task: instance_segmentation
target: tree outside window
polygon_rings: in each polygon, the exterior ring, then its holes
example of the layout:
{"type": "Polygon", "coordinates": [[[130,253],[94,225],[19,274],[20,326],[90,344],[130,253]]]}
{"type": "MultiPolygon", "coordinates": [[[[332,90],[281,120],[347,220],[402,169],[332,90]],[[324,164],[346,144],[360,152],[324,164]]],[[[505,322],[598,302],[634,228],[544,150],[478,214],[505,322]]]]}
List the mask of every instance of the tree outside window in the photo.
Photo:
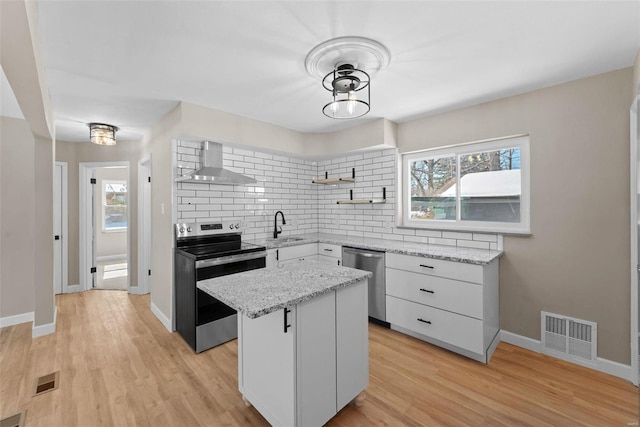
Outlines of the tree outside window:
{"type": "Polygon", "coordinates": [[[126,181],[109,181],[105,180],[103,183],[103,230],[108,231],[125,230],[127,227],[127,185],[126,181]]]}

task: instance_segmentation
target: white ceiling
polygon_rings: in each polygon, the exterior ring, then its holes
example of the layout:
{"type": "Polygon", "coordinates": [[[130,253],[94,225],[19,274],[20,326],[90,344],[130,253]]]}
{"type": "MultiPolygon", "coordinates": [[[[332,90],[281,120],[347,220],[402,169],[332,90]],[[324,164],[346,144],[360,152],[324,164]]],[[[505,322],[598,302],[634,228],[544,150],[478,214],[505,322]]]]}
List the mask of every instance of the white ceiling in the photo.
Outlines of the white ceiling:
{"type": "Polygon", "coordinates": [[[608,71],[631,66],[640,45],[640,1],[543,2],[533,1],[496,2],[300,1],[279,2],[219,1],[40,1],[38,5],[45,67],[55,115],[57,139],[71,141],[87,141],[87,122],[98,121],[120,126],[119,139],[137,139],[181,100],[306,132],[325,132],[352,126],[381,116],[397,122],[475,104],[608,71]],[[339,36],[358,36],[376,39],[391,51],[391,63],[371,80],[371,112],[360,120],[336,121],[323,116],[321,109],[329,98],[319,82],[305,73],[304,57],[317,44],[339,36]]]}

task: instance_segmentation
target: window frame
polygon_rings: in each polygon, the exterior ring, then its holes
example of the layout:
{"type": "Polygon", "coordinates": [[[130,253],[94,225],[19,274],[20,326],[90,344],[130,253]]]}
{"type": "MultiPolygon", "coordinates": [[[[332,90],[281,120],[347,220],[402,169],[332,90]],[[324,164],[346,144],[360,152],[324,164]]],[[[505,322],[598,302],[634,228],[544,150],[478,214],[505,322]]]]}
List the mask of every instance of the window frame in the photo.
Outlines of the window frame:
{"type": "Polygon", "coordinates": [[[111,184],[120,185],[124,185],[127,189],[126,193],[127,197],[127,204],[125,205],[127,210],[129,205],[128,203],[129,199],[128,184],[126,180],[102,180],[101,185],[102,198],[101,202],[102,210],[102,231],[105,233],[109,233],[126,232],[128,229],[128,215],[125,216],[125,220],[127,221],[127,225],[124,227],[106,227],[106,212],[107,202],[106,197],[107,195],[106,186],[111,184]]]}
{"type": "Polygon", "coordinates": [[[506,234],[530,234],[530,140],[528,135],[520,135],[502,138],[410,152],[401,154],[400,167],[399,192],[402,196],[398,217],[402,219],[399,226],[404,228],[483,232],[506,234]],[[476,153],[511,148],[520,148],[521,191],[520,200],[520,222],[516,223],[493,221],[479,221],[461,220],[460,179],[460,156],[471,153],[476,153]],[[456,219],[444,220],[418,220],[410,218],[411,206],[410,162],[417,160],[422,160],[435,157],[446,157],[454,156],[456,160],[456,219]]]}

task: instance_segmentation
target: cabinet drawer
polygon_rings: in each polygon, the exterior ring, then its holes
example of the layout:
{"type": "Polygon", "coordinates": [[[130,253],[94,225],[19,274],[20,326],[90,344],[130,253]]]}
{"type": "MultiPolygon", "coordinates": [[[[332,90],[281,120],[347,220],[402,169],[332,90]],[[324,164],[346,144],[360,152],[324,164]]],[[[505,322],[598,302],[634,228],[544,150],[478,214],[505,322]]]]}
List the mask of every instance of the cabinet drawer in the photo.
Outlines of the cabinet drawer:
{"type": "Polygon", "coordinates": [[[476,319],[404,300],[391,296],[386,296],[386,319],[389,323],[476,353],[484,353],[483,342],[483,322],[476,319]]]}
{"type": "Polygon", "coordinates": [[[482,320],[483,316],[483,289],[482,285],[422,274],[387,268],[386,273],[386,294],[407,300],[458,313],[482,320]]]}
{"type": "Polygon", "coordinates": [[[323,255],[328,256],[335,258],[342,258],[342,247],[337,245],[330,244],[324,243],[318,243],[318,251],[319,255],[323,255]]]}
{"type": "Polygon", "coordinates": [[[283,261],[296,258],[302,258],[317,254],[318,250],[317,243],[313,243],[311,244],[306,244],[294,246],[279,248],[278,261],[283,261]]]}
{"type": "Polygon", "coordinates": [[[482,284],[483,282],[483,266],[459,262],[447,261],[424,257],[387,253],[386,260],[386,267],[409,271],[441,277],[482,284]]]}
{"type": "Polygon", "coordinates": [[[341,258],[337,258],[321,254],[319,255],[318,256],[318,261],[322,263],[333,265],[341,265],[341,258]]]}

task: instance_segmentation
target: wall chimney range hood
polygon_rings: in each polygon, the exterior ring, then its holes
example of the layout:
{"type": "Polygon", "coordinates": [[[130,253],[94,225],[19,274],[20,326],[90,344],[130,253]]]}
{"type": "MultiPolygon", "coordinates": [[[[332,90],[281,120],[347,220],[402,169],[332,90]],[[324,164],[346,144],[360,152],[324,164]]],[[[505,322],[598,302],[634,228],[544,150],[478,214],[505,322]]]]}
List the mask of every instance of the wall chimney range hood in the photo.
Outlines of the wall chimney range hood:
{"type": "Polygon", "coordinates": [[[223,148],[222,144],[209,141],[203,141],[200,160],[201,164],[201,168],[190,174],[181,176],[175,179],[178,182],[197,182],[210,184],[231,185],[241,185],[258,183],[256,179],[234,172],[228,170],[223,168],[223,148]]]}

